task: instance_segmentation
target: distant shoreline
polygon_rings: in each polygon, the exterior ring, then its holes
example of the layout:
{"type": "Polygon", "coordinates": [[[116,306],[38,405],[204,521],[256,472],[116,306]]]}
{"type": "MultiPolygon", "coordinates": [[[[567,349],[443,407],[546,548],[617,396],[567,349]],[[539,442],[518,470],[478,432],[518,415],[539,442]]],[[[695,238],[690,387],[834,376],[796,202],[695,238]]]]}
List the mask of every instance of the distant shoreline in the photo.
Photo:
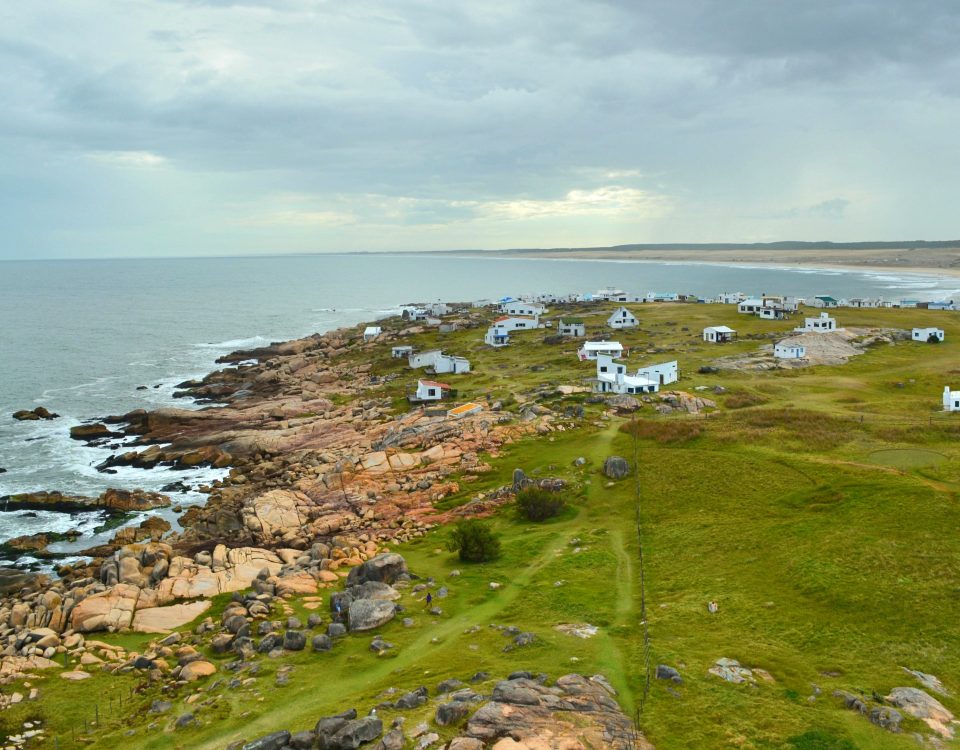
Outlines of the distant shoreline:
{"type": "Polygon", "coordinates": [[[498,257],[522,259],[635,261],[657,263],[751,266],[766,266],[784,269],[906,274],[947,277],[960,279],[960,246],[948,248],[923,248],[911,251],[892,249],[839,250],[835,249],[800,250],[741,248],[736,249],[670,250],[601,248],[532,250],[451,251],[447,254],[470,257],[498,257]]]}

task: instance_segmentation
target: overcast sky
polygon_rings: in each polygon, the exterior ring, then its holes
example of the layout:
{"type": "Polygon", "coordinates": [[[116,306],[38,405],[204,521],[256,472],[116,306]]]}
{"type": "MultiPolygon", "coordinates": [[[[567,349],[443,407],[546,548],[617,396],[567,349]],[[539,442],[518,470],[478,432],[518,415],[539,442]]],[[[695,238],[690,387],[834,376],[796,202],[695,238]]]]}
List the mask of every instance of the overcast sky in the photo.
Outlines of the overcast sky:
{"type": "Polygon", "coordinates": [[[0,257],[17,258],[571,246],[643,242],[917,239],[954,239],[960,235],[960,4],[953,0],[549,0],[247,0],[33,0],[0,4],[0,257]]]}

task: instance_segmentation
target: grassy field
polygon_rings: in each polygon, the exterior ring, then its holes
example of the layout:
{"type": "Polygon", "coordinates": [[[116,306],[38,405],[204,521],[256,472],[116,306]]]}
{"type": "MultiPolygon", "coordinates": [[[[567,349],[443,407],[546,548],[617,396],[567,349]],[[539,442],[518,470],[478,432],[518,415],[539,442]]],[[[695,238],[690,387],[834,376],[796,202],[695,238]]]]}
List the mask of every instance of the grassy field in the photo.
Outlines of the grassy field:
{"type": "MultiPolygon", "coordinates": [[[[258,675],[239,674],[241,686],[228,688],[229,672],[169,698],[176,708],[161,718],[145,712],[160,692],[149,687],[90,733],[92,747],[215,748],[280,729],[310,729],[320,716],[355,706],[363,712],[380,703],[387,688],[409,689],[487,671],[492,681],[520,668],[555,676],[573,671],[607,675],[629,715],[642,707],[641,726],[657,748],[905,748],[918,746],[911,732],[931,733],[920,721],[907,718],[899,735],[883,731],[830,695],[835,688],[884,696],[892,687],[917,685],[902,667],[934,673],[955,693],[960,692],[960,506],[960,422],[938,412],[941,389],[960,373],[960,327],[951,313],[905,310],[838,310],[840,325],[900,328],[931,324],[946,328],[947,341],[940,345],[901,343],[876,347],[842,366],[783,371],[696,373],[720,354],[751,351],[795,324],[761,321],[720,305],[636,305],[642,329],[616,336],[632,349],[630,365],[679,358],[682,390],[722,385],[717,410],[706,416],[656,416],[648,406],[637,413],[637,426],[590,403],[578,429],[514,443],[489,461],[494,469],[444,504],[463,503],[482,491],[508,483],[514,468],[567,480],[571,509],[556,520],[538,524],[519,521],[509,506],[491,520],[503,541],[503,556],[494,563],[464,565],[445,549],[446,529],[398,548],[415,573],[450,588],[439,617],[427,614],[419,597],[406,591],[401,602],[415,622],[407,629],[396,619],[379,633],[397,647],[381,657],[368,650],[371,636],[349,636],[327,654],[301,653],[262,662],[258,675]],[[613,484],[599,471],[607,455],[632,457],[637,454],[650,665],[667,664],[680,670],[683,684],[647,679],[642,634],[636,483],[632,477],[613,484]],[[774,681],[734,686],[706,672],[722,656],[769,672],[774,681]],[[728,324],[742,333],[740,342],[717,347],[700,342],[700,330],[708,324],[728,324]],[[534,645],[504,652],[510,641],[495,626],[514,626],[537,635],[534,645]],[[555,630],[562,623],[588,623],[599,627],[593,639],[579,639],[555,630]],[[197,716],[197,725],[172,731],[171,720],[189,709],[197,716]],[[276,688],[274,674],[283,664],[294,667],[288,685],[276,688]]],[[[512,346],[497,351],[482,346],[483,328],[416,337],[418,347],[439,346],[472,359],[475,373],[452,377],[461,398],[500,398],[508,405],[534,401],[558,409],[584,403],[583,394],[561,397],[550,386],[580,383],[594,368],[574,357],[575,344],[545,345],[542,331],[515,334],[512,346]]],[[[364,355],[377,375],[401,375],[378,390],[398,398],[417,378],[382,347],[364,355]]],[[[133,680],[101,678],[70,687],[49,676],[47,689],[70,706],[84,692],[133,680]]],[[[600,327],[605,315],[573,307],[590,327],[600,327]]],[[[59,715],[42,705],[52,726],[77,721],[74,713],[59,715]]],[[[406,713],[408,726],[427,718],[427,707],[406,713]]],[[[21,720],[29,709],[8,710],[0,721],[21,720]]],[[[942,697],[946,706],[960,713],[960,700],[942,697]]],[[[68,731],[58,746],[72,747],[68,731]]]]}

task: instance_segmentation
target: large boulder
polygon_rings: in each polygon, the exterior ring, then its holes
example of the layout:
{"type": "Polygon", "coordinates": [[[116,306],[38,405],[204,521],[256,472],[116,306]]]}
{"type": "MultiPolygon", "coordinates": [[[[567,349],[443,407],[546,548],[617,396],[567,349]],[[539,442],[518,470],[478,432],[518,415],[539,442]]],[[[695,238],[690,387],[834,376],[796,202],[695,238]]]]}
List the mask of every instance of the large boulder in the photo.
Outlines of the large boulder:
{"type": "Polygon", "coordinates": [[[351,632],[365,631],[379,627],[394,618],[396,611],[395,605],[389,600],[359,599],[351,602],[348,614],[348,627],[351,632]]]}
{"type": "Polygon", "coordinates": [[[358,585],[370,581],[392,584],[402,576],[408,573],[406,562],[402,556],[396,553],[384,553],[374,557],[351,570],[347,580],[347,586],[358,585]]]}
{"type": "Polygon", "coordinates": [[[953,724],[954,718],[953,714],[938,701],[921,689],[910,687],[895,687],[885,699],[889,703],[911,716],[923,721],[932,729],[947,739],[952,739],[954,732],[953,724]]]}
{"type": "Polygon", "coordinates": [[[382,720],[377,716],[367,716],[360,719],[349,721],[332,735],[325,738],[317,737],[318,745],[322,750],[356,750],[362,745],[380,737],[383,731],[382,720]]]}
{"type": "Polygon", "coordinates": [[[288,731],[278,731],[257,739],[242,746],[242,750],[282,750],[288,746],[288,742],[291,738],[291,733],[288,731]]]}
{"type": "Polygon", "coordinates": [[[105,425],[101,423],[78,425],[70,428],[70,437],[77,440],[90,441],[99,440],[112,437],[122,437],[122,433],[116,433],[112,431],[105,425]]]}
{"type": "Polygon", "coordinates": [[[631,470],[629,464],[626,459],[620,456],[610,456],[604,461],[603,472],[609,479],[619,480],[629,476],[631,470]]]}

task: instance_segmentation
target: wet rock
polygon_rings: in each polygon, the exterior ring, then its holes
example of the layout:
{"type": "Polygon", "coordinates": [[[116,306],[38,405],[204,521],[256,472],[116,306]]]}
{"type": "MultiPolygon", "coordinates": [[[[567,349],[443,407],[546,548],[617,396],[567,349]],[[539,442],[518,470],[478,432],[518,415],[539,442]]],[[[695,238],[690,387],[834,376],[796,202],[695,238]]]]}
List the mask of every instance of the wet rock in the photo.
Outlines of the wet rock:
{"type": "Polygon", "coordinates": [[[656,679],[669,680],[676,683],[682,683],[683,681],[681,676],[677,670],[669,666],[660,664],[656,669],[656,679]]]}

